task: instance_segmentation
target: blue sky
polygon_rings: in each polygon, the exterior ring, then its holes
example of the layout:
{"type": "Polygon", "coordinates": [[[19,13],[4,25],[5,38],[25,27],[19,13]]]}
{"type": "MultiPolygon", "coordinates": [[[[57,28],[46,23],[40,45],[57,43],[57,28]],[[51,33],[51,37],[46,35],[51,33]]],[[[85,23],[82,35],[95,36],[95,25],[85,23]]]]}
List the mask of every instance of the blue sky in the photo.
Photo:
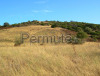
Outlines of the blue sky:
{"type": "Polygon", "coordinates": [[[44,21],[45,20],[54,20],[65,21],[69,21],[74,20],[72,21],[86,22],[100,24],[100,0],[0,0],[0,25],[3,25],[4,22],[9,22],[11,24],[16,23],[25,22],[29,20],[31,21],[34,20],[44,21]]]}

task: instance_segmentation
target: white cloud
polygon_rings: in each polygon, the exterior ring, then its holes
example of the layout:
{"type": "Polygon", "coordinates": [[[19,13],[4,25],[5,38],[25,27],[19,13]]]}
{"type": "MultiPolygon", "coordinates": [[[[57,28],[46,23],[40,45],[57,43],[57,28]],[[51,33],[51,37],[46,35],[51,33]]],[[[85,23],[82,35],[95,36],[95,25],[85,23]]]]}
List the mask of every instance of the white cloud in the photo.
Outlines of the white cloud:
{"type": "Polygon", "coordinates": [[[31,12],[38,13],[50,13],[55,11],[47,10],[34,10],[31,12]]]}
{"type": "Polygon", "coordinates": [[[43,10],[43,12],[49,13],[50,12],[54,12],[50,10],[43,10]]]}

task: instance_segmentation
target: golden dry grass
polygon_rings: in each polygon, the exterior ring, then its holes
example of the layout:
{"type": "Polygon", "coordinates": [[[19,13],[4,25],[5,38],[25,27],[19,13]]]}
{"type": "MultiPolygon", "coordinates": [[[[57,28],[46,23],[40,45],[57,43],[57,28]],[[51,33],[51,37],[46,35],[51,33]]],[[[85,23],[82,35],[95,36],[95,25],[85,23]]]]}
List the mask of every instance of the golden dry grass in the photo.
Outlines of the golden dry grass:
{"type": "Polygon", "coordinates": [[[59,35],[65,32],[62,32],[60,28],[53,29],[48,26],[29,26],[27,27],[18,27],[5,30],[0,30],[0,40],[1,38],[0,47],[0,76],[100,76],[100,43],[90,42],[88,42],[82,45],[74,45],[75,49],[74,50],[73,45],[63,44],[46,44],[42,45],[38,44],[34,44],[30,45],[29,43],[25,43],[20,46],[14,47],[14,42],[13,44],[14,38],[14,37],[19,35],[21,31],[22,32],[28,32],[32,34],[49,34],[49,32],[52,36],[53,33],[49,31],[51,30],[55,32],[56,35],[57,34],[59,35]],[[57,31],[54,30],[59,30],[57,31]],[[76,50],[76,55],[75,53],[76,50]],[[8,41],[9,40],[11,41],[8,41]]]}

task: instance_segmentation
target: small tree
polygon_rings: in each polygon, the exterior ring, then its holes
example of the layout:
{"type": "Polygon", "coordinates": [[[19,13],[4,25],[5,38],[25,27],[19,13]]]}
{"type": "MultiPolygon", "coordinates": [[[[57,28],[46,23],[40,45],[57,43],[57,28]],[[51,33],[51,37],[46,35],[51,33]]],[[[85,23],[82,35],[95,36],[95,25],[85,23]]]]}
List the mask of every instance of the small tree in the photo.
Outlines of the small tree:
{"type": "Polygon", "coordinates": [[[54,28],[57,27],[57,24],[55,23],[50,27],[54,28]]]}
{"type": "Polygon", "coordinates": [[[83,32],[83,29],[81,27],[77,27],[76,31],[77,29],[77,32],[83,32]]]}
{"type": "Polygon", "coordinates": [[[85,30],[87,33],[91,33],[92,31],[92,29],[88,27],[86,27],[85,30]]]}
{"type": "Polygon", "coordinates": [[[45,25],[45,23],[43,22],[39,23],[42,25],[45,25]]]}
{"type": "Polygon", "coordinates": [[[11,25],[7,22],[5,22],[3,26],[5,27],[9,27],[11,25]]]}
{"type": "Polygon", "coordinates": [[[0,29],[2,27],[0,24],[0,29]]]}
{"type": "Polygon", "coordinates": [[[83,32],[78,32],[77,35],[78,38],[83,39],[87,38],[88,37],[87,33],[83,32]]]}

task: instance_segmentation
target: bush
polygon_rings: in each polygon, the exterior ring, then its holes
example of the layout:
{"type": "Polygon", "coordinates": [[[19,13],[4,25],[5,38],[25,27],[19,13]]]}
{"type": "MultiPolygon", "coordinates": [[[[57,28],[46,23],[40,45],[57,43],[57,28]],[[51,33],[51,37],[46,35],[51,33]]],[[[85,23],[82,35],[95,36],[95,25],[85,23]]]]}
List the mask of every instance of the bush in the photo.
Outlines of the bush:
{"type": "Polygon", "coordinates": [[[92,29],[88,27],[86,27],[85,30],[85,32],[89,33],[88,34],[92,32],[92,29]]]}
{"type": "Polygon", "coordinates": [[[97,41],[98,41],[99,36],[95,35],[90,36],[94,39],[92,40],[96,42],[97,41]]]}
{"type": "Polygon", "coordinates": [[[95,42],[99,41],[98,40],[98,39],[94,37],[93,40],[95,42]]]}
{"type": "Polygon", "coordinates": [[[67,26],[65,25],[60,26],[63,28],[67,28],[67,26]]]}
{"type": "Polygon", "coordinates": [[[50,27],[54,28],[57,27],[57,24],[55,23],[50,27]]]}
{"type": "Polygon", "coordinates": [[[68,43],[76,44],[80,44],[84,43],[84,41],[78,38],[74,37],[70,38],[72,39],[69,39],[68,43]]]}
{"type": "Polygon", "coordinates": [[[14,43],[15,43],[14,46],[18,46],[22,44],[21,39],[22,38],[17,38],[16,36],[14,43]]]}
{"type": "Polygon", "coordinates": [[[83,32],[78,32],[77,34],[77,38],[84,39],[88,37],[87,33],[83,32]]]}
{"type": "Polygon", "coordinates": [[[0,29],[2,27],[0,24],[0,29]]]}
{"type": "Polygon", "coordinates": [[[72,26],[68,25],[67,27],[68,29],[72,29],[72,26]]]}
{"type": "Polygon", "coordinates": [[[83,32],[83,29],[81,27],[77,27],[76,31],[79,32],[83,32]]]}
{"type": "Polygon", "coordinates": [[[44,26],[46,24],[43,22],[39,23],[44,26]]]}
{"type": "Polygon", "coordinates": [[[3,26],[5,27],[9,27],[11,25],[7,22],[5,22],[3,26]]]}

